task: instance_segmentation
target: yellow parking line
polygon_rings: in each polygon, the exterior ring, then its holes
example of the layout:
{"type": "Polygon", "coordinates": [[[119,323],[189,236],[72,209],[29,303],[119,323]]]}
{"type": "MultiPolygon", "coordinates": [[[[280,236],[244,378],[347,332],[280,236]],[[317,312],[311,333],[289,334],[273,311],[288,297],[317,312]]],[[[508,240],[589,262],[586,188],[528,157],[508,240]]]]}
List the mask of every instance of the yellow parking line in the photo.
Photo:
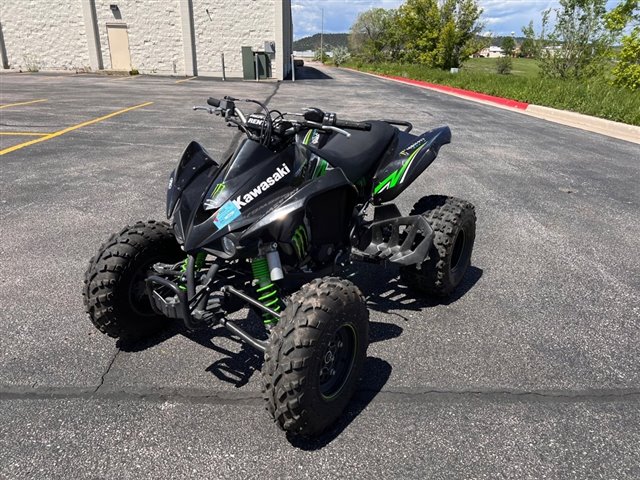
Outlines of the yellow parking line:
{"type": "Polygon", "coordinates": [[[0,150],[0,156],[4,155],[25,147],[52,139],[73,131],[99,122],[113,117],[136,109],[145,107],[153,104],[155,102],[147,102],[141,104],[122,109],[112,113],[75,125],[66,128],[52,133],[42,137],[0,150]]]}
{"type": "Polygon", "coordinates": [[[39,100],[35,100],[24,102],[22,102],[10,104],[0,105],[0,109],[17,106],[26,105],[47,101],[49,99],[37,99],[39,100]]]}
{"type": "Polygon", "coordinates": [[[50,135],[53,133],[31,132],[0,132],[0,137],[1,135],[10,136],[45,136],[50,135]]]}
{"type": "Polygon", "coordinates": [[[198,77],[194,76],[192,77],[191,77],[175,81],[176,84],[186,82],[196,78],[198,77]]]}

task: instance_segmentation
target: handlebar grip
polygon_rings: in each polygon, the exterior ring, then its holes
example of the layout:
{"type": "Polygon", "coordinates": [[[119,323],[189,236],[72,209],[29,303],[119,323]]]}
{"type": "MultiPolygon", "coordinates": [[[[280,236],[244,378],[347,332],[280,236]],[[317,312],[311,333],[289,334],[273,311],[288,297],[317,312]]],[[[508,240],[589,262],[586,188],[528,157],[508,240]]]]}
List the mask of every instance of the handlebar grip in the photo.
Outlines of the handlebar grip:
{"type": "Polygon", "coordinates": [[[218,108],[220,105],[220,100],[216,98],[210,97],[209,98],[207,101],[208,105],[218,108]]]}
{"type": "Polygon", "coordinates": [[[337,120],[334,125],[339,128],[344,128],[349,129],[369,131],[371,130],[371,124],[366,122],[356,122],[345,120],[337,120]]]}

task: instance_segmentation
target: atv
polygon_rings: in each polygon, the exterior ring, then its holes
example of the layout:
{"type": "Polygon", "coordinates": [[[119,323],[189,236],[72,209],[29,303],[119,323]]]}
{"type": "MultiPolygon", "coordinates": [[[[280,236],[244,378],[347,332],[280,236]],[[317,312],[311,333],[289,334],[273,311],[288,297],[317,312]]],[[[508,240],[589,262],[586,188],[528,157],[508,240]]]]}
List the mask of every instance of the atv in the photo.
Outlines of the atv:
{"type": "Polygon", "coordinates": [[[254,100],[241,100],[227,96],[222,99],[208,98],[207,105],[193,108],[217,115],[244,134],[235,151],[219,162],[197,142],[190,142],[168,180],[166,214],[171,223],[155,221],[138,222],[111,236],[91,260],[84,281],[83,300],[92,323],[103,333],[123,341],[136,341],[155,334],[173,320],[181,320],[189,331],[219,326],[263,353],[262,391],[268,412],[282,429],[297,435],[314,436],[323,432],[338,419],[353,395],[364,364],[369,340],[368,311],[361,291],[342,274],[356,261],[398,265],[401,281],[419,293],[445,297],[458,286],[470,264],[475,235],[475,208],[466,201],[444,196],[425,196],[404,217],[393,202],[435,159],[442,145],[450,143],[451,131],[445,126],[415,136],[410,122],[393,120],[357,122],[339,120],[336,114],[309,107],[300,113],[282,113],[254,100]],[[253,335],[228,316],[248,306],[257,316],[259,334],[253,335]],[[244,114],[239,105],[256,105],[255,113],[244,114]]]}

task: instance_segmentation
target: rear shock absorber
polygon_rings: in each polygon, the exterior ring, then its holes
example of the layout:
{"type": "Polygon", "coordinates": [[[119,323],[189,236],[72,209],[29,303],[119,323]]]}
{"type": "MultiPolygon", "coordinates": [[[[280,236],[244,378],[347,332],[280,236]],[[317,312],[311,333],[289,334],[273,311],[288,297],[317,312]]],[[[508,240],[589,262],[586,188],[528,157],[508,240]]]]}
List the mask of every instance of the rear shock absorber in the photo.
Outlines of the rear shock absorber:
{"type": "MultiPolygon", "coordinates": [[[[278,287],[271,280],[269,266],[266,257],[257,257],[252,260],[252,268],[253,276],[257,283],[256,290],[259,302],[277,312],[281,311],[281,302],[278,287]]],[[[265,311],[262,315],[264,324],[267,325],[274,325],[278,320],[265,311]]]]}

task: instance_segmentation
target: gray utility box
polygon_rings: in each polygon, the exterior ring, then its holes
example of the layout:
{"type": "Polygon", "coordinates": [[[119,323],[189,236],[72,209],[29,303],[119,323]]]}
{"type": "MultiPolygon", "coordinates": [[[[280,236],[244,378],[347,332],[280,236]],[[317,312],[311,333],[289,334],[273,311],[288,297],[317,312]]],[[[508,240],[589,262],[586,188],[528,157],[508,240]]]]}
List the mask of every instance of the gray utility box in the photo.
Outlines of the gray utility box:
{"type": "Polygon", "coordinates": [[[248,80],[256,80],[256,55],[257,57],[257,63],[259,79],[266,79],[272,76],[271,60],[269,54],[266,52],[253,52],[252,47],[242,46],[243,79],[248,80]]]}

